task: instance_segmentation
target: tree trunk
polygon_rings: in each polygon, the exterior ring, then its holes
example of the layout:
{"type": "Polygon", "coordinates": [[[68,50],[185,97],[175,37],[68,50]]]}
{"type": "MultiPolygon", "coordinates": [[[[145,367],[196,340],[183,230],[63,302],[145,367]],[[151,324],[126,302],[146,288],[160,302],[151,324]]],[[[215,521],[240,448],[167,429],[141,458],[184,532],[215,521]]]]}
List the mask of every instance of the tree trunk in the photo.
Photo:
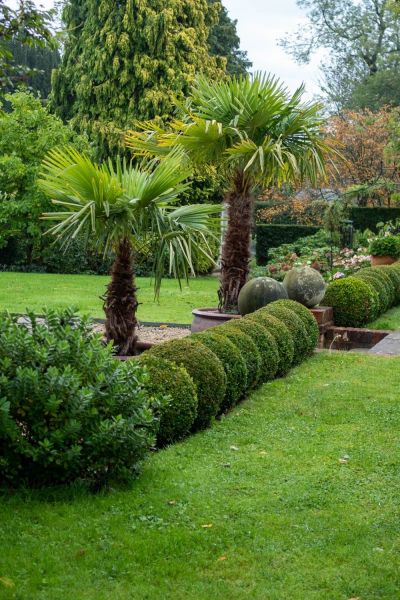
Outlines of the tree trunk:
{"type": "Polygon", "coordinates": [[[246,282],[249,272],[249,265],[251,257],[250,245],[253,207],[253,197],[250,192],[249,182],[245,174],[241,172],[237,172],[234,179],[232,191],[228,195],[226,201],[228,213],[227,226],[222,250],[221,263],[221,283],[219,291],[219,308],[226,312],[237,312],[239,292],[246,282]]]}
{"type": "Polygon", "coordinates": [[[136,295],[137,289],[134,283],[133,254],[132,245],[128,239],[124,239],[118,245],[116,252],[116,257],[112,268],[111,277],[111,281],[107,287],[107,292],[103,298],[104,302],[103,306],[106,316],[106,321],[105,325],[107,341],[113,341],[119,355],[135,355],[137,338],[136,331],[137,323],[136,314],[138,303],[136,295]]]}

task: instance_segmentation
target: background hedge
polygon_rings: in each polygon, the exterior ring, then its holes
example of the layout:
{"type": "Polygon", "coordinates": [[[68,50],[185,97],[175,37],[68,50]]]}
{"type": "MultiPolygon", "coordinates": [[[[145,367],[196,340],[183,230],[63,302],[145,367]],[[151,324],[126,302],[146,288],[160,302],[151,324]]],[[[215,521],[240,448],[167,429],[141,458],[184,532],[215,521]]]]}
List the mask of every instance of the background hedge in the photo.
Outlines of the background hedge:
{"type": "Polygon", "coordinates": [[[351,207],[349,217],[353,222],[354,229],[362,230],[369,229],[374,232],[378,232],[377,224],[382,222],[386,223],[386,222],[400,218],[400,208],[376,207],[351,207]]]}
{"type": "Polygon", "coordinates": [[[286,225],[272,224],[270,225],[260,224],[256,226],[256,256],[257,264],[261,266],[268,264],[268,252],[269,248],[277,247],[283,244],[293,243],[300,238],[316,234],[320,229],[320,227],[299,225],[286,225]]]}

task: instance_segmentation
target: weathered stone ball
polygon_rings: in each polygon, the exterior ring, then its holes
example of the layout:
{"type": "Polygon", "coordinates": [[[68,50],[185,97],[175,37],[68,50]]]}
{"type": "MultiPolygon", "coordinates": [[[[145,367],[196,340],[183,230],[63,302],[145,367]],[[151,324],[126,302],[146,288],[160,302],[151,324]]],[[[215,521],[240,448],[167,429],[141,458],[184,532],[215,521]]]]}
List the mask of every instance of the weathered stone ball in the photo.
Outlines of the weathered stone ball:
{"type": "Polygon", "coordinates": [[[243,287],[240,292],[238,300],[238,306],[240,314],[243,315],[249,314],[263,307],[272,302],[282,299],[288,299],[287,293],[283,285],[279,282],[271,278],[265,277],[258,277],[247,282],[243,287]]]}
{"type": "Polygon", "coordinates": [[[294,300],[309,308],[312,308],[318,305],[324,298],[326,288],[326,284],[320,273],[316,270],[310,267],[302,267],[298,268],[294,268],[286,274],[283,284],[287,292],[289,299],[294,300]]]}

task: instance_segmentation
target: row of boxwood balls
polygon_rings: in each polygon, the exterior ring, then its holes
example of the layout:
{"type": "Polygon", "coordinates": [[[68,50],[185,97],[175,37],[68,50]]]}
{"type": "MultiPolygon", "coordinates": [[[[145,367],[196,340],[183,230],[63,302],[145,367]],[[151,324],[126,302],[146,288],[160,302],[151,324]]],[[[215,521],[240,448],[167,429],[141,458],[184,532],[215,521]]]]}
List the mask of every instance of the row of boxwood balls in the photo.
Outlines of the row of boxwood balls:
{"type": "Polygon", "coordinates": [[[400,304],[400,261],[390,265],[386,265],[362,269],[354,275],[335,281],[328,286],[323,303],[327,306],[332,306],[334,311],[334,320],[336,325],[346,327],[360,327],[372,321],[385,312],[389,308],[400,304]]]}
{"type": "Polygon", "coordinates": [[[249,391],[274,378],[284,376],[290,369],[312,354],[318,342],[319,330],[315,319],[308,309],[296,302],[289,300],[280,300],[242,318],[229,321],[222,325],[188,337],[163,343],[144,353],[139,359],[146,367],[150,375],[148,386],[150,393],[168,395],[170,400],[161,411],[158,444],[162,446],[180,440],[192,432],[206,428],[216,416],[226,412],[244,398],[249,391]]]}

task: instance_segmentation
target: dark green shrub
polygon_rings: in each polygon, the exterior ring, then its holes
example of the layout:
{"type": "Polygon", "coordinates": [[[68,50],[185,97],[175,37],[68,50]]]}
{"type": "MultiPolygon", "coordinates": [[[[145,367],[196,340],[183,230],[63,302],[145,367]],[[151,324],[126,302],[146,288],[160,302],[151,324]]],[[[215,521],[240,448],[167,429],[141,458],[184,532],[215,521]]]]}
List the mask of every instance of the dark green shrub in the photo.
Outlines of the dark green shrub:
{"type": "Polygon", "coordinates": [[[380,266],[370,268],[372,269],[370,271],[384,282],[388,291],[389,299],[389,308],[395,304],[396,296],[396,286],[386,271],[380,266]]]}
{"type": "Polygon", "coordinates": [[[386,223],[393,220],[394,221],[400,217],[400,208],[378,207],[351,207],[349,218],[353,221],[354,229],[363,231],[367,229],[377,232],[379,228],[376,226],[380,223],[386,223]]]}
{"type": "Polygon", "coordinates": [[[371,243],[369,249],[370,254],[374,256],[389,256],[396,259],[400,256],[400,238],[396,236],[388,236],[375,238],[371,243]]]}
{"type": "Polygon", "coordinates": [[[234,330],[230,327],[231,321],[218,327],[218,332],[226,336],[238,349],[245,362],[247,370],[246,390],[250,389],[256,386],[260,378],[262,361],[261,356],[254,342],[249,335],[247,335],[239,330],[238,329],[234,330]]]}
{"type": "Polygon", "coordinates": [[[370,285],[371,285],[378,295],[378,300],[376,310],[376,316],[386,311],[393,304],[395,295],[395,290],[390,278],[377,268],[369,268],[363,269],[355,274],[354,276],[361,279],[370,285]]]}
{"type": "Polygon", "coordinates": [[[400,269],[395,267],[395,265],[385,265],[378,267],[381,270],[391,279],[392,284],[394,288],[394,305],[400,304],[400,269]]]}
{"type": "Polygon", "coordinates": [[[196,388],[198,400],[197,416],[193,425],[193,430],[199,430],[208,427],[218,412],[223,403],[226,391],[226,376],[221,362],[213,352],[203,345],[198,344],[191,338],[184,338],[167,342],[153,347],[147,352],[152,356],[164,358],[171,361],[184,368],[192,378],[196,388]]]}
{"type": "Polygon", "coordinates": [[[13,486],[69,483],[82,478],[98,486],[110,480],[126,480],[136,473],[141,461],[154,442],[158,423],[152,412],[150,400],[144,391],[147,375],[143,368],[135,362],[119,362],[113,357],[111,346],[105,347],[99,337],[92,335],[88,321],[79,320],[71,309],[63,312],[49,311],[40,323],[32,314],[23,325],[5,314],[0,318],[0,481],[13,486]]]}
{"type": "Polygon", "coordinates": [[[291,300],[283,300],[275,302],[276,305],[285,307],[291,310],[302,320],[307,332],[307,342],[308,353],[312,354],[318,345],[319,339],[319,328],[316,320],[311,311],[298,302],[291,300]]]}
{"type": "Polygon", "coordinates": [[[283,322],[270,314],[265,313],[262,309],[244,317],[245,320],[253,321],[263,326],[274,338],[277,345],[279,356],[277,375],[282,376],[286,375],[292,366],[294,354],[294,344],[292,336],[289,330],[283,322]]]}
{"type": "Polygon", "coordinates": [[[294,349],[294,353],[293,364],[295,365],[300,363],[304,358],[308,351],[309,342],[306,329],[301,319],[294,312],[287,308],[279,305],[275,302],[262,309],[261,309],[281,320],[286,325],[293,337],[294,349]]]}
{"type": "Polygon", "coordinates": [[[378,299],[377,292],[368,284],[360,278],[352,277],[342,278],[329,284],[323,303],[324,305],[333,307],[335,324],[339,326],[360,327],[366,324],[373,319],[376,312],[376,306],[378,299]]]}
{"type": "Polygon", "coordinates": [[[168,360],[158,357],[151,356],[145,352],[138,360],[140,364],[144,366],[149,376],[145,386],[146,393],[156,398],[167,396],[167,401],[155,408],[160,420],[157,436],[157,446],[164,446],[180,440],[189,434],[196,418],[198,402],[196,388],[191,377],[185,369],[180,367],[168,360]]]}
{"type": "Polygon", "coordinates": [[[363,281],[372,288],[376,295],[376,305],[374,310],[372,314],[372,320],[377,318],[377,317],[388,309],[390,300],[388,291],[387,287],[384,282],[370,273],[362,274],[357,273],[353,276],[356,276],[363,281]]]}
{"type": "Polygon", "coordinates": [[[246,391],[246,387],[247,369],[246,364],[237,346],[230,341],[228,337],[213,328],[202,333],[192,336],[193,339],[204,345],[212,351],[219,359],[223,365],[227,380],[226,392],[224,400],[220,408],[220,412],[225,412],[237,403],[244,395],[246,391]]]}
{"type": "Polygon", "coordinates": [[[261,358],[261,367],[260,382],[265,382],[274,378],[278,370],[279,356],[276,342],[273,336],[261,325],[254,321],[240,319],[232,321],[227,325],[233,329],[237,329],[250,336],[259,351],[261,358]]]}

